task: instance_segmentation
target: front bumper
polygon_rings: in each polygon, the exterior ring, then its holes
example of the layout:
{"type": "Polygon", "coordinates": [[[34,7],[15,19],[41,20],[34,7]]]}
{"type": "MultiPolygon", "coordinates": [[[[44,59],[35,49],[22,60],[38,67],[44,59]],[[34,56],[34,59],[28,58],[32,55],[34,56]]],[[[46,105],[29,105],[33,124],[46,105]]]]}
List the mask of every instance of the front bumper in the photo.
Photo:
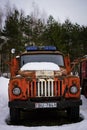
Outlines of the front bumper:
{"type": "Polygon", "coordinates": [[[82,100],[78,99],[75,99],[63,100],[62,99],[58,101],[51,101],[37,102],[33,102],[30,100],[22,101],[24,100],[15,100],[8,103],[9,107],[12,108],[12,107],[15,108],[25,109],[29,110],[38,109],[44,109],[42,108],[50,109],[48,108],[53,109],[54,108],[59,110],[66,109],[70,107],[77,107],[81,105],[82,105],[82,100]],[[52,107],[52,104],[56,104],[54,105],[52,107]],[[45,107],[43,106],[45,103],[45,107]],[[37,107],[38,106],[40,107],[37,107]]]}

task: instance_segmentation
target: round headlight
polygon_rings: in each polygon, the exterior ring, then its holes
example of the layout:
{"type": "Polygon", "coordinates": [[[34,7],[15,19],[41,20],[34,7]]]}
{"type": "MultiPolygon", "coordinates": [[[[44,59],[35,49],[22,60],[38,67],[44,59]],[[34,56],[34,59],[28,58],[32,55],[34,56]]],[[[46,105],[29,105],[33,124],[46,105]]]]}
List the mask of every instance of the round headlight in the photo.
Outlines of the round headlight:
{"type": "Polygon", "coordinates": [[[78,92],[78,88],[75,86],[71,86],[70,91],[72,94],[76,94],[78,92]]]}
{"type": "Polygon", "coordinates": [[[19,87],[16,87],[12,89],[14,90],[12,91],[14,95],[18,96],[19,94],[20,96],[21,90],[19,87]]]}

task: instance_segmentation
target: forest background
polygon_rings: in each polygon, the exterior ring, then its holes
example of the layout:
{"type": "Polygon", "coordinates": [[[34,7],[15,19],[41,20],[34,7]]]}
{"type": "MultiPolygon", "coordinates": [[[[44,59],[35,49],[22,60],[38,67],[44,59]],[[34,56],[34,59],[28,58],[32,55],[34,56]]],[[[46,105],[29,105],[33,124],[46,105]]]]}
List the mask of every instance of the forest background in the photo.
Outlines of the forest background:
{"type": "Polygon", "coordinates": [[[13,7],[7,6],[5,12],[0,8],[0,72],[4,72],[9,71],[6,62],[10,60],[11,56],[11,49],[14,48],[16,49],[16,54],[18,54],[23,51],[25,50],[25,46],[30,45],[42,46],[47,45],[52,45],[56,46],[58,50],[59,50],[65,54],[69,54],[72,61],[77,58],[81,57],[87,54],[87,26],[81,25],[80,25],[77,23],[73,23],[69,20],[71,19],[66,19],[64,23],[62,23],[59,21],[55,20],[53,16],[51,15],[47,17],[49,18],[45,18],[45,14],[43,15],[44,17],[41,16],[37,13],[39,13],[38,8],[33,9],[33,10],[29,15],[25,15],[24,11],[23,10],[19,10],[15,7],[13,7]]]}

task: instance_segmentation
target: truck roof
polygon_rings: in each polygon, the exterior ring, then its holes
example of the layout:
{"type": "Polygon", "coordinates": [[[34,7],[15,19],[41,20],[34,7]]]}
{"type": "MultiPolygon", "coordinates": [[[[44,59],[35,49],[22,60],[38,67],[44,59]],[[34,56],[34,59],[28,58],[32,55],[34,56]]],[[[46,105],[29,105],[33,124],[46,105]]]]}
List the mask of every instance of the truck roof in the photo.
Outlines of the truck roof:
{"type": "Polygon", "coordinates": [[[62,55],[64,54],[59,51],[45,51],[39,50],[37,51],[27,51],[29,52],[26,51],[21,54],[21,55],[25,55],[38,54],[58,54],[62,55]]]}
{"type": "Polygon", "coordinates": [[[25,50],[27,50],[20,55],[26,55],[39,54],[58,54],[63,55],[63,53],[62,53],[58,50],[57,49],[55,46],[27,46],[25,50]]]}

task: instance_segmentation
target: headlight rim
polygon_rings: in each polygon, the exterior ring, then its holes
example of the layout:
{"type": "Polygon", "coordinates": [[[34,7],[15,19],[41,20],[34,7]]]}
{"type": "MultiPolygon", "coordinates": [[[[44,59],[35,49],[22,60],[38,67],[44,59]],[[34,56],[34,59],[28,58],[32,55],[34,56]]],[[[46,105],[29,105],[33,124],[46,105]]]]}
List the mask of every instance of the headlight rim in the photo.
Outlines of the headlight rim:
{"type": "MultiPolygon", "coordinates": [[[[21,94],[21,88],[19,86],[15,86],[12,90],[13,95],[18,96],[21,94]],[[17,93],[13,92],[15,91],[15,89],[20,89],[18,91],[20,92],[17,93]]],[[[17,91],[18,90],[16,90],[16,91],[17,91]]]]}
{"type": "Polygon", "coordinates": [[[71,85],[69,90],[71,94],[77,94],[78,92],[78,87],[76,85],[72,85],[72,87],[71,85]],[[74,88],[74,91],[70,90],[73,88],[74,88]],[[76,90],[75,91],[75,89],[76,89],[76,90]]]}

